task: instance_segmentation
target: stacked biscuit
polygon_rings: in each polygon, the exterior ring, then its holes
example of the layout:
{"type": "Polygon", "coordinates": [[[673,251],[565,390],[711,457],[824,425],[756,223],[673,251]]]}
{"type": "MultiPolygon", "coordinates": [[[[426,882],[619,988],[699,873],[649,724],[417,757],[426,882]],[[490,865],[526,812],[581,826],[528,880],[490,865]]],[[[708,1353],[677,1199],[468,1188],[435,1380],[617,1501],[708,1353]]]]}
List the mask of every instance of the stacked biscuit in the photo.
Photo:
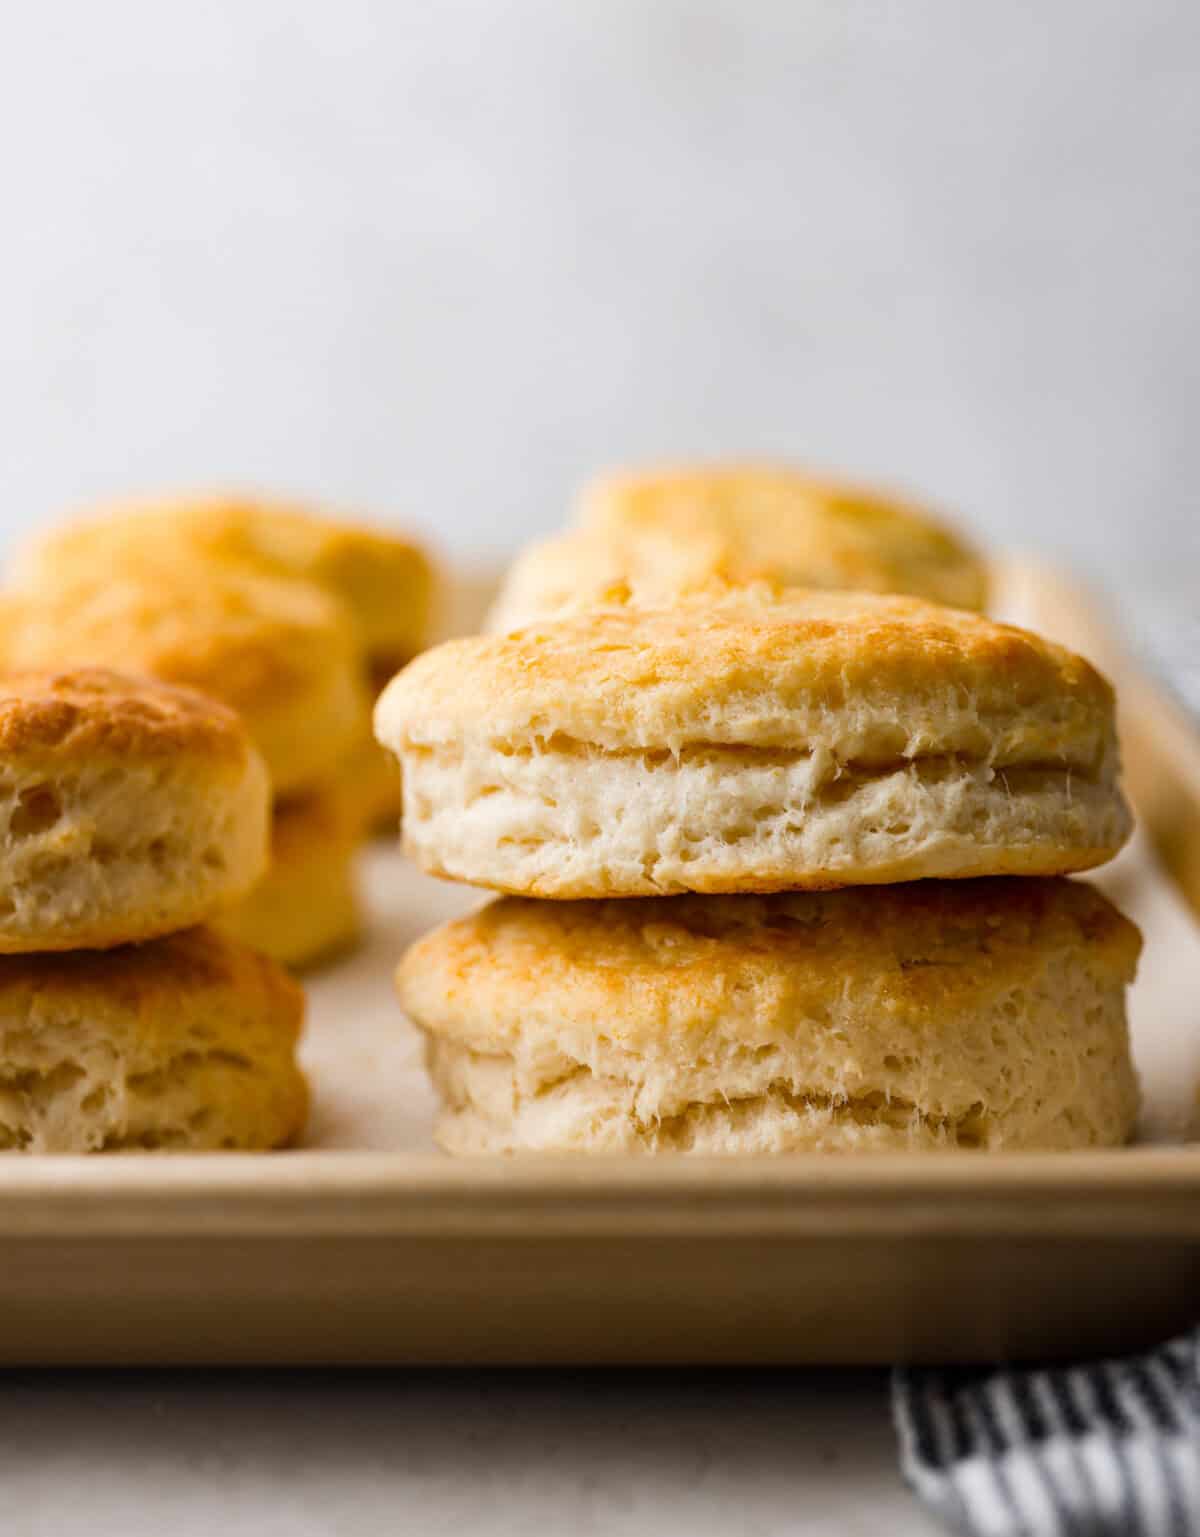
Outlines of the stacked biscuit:
{"type": "MultiPolygon", "coordinates": [[[[1085,661],[1035,636],[923,598],[820,589],[833,577],[981,601],[982,575],[972,555],[914,512],[859,496],[840,511],[836,493],[793,476],[735,473],[610,484],[590,500],[591,517],[620,534],[569,534],[585,552],[574,583],[531,598],[537,616],[523,628],[435,647],[392,682],[376,708],[376,733],[403,765],[405,847],[426,871],[509,894],[418,942],[397,973],[402,1004],[426,1034],[430,1069],[442,1100],[437,1138],[451,1152],[589,1151],[740,1153],[804,1149],[1063,1148],[1120,1143],[1131,1134],[1138,1102],[1123,1005],[1141,944],[1136,930],[1093,888],[1060,877],[1107,861],[1127,838],[1110,688],[1085,661]],[[615,561],[598,588],[591,552],[603,548],[615,561]]],[[[530,603],[538,557],[522,564],[520,603],[530,603]]]]}
{"type": "Polygon", "coordinates": [[[0,907],[0,1150],[74,1152],[160,1148],[271,1148],[293,1139],[304,1120],[307,1094],[295,1055],[304,1002],[297,986],[274,963],[202,924],[251,889],[265,867],[269,802],[266,769],[235,714],[192,690],[86,669],[14,672],[0,681],[0,813],[5,877],[0,907]]]}
{"type": "Polygon", "coordinates": [[[64,526],[18,552],[3,645],[10,666],[45,668],[96,662],[201,690],[239,713],[268,767],[273,798],[270,864],[252,892],[219,920],[221,929],[295,969],[310,966],[353,944],[361,926],[353,863],[364,835],[399,810],[399,785],[390,762],[370,738],[371,696],[425,643],[433,575],[423,551],[403,537],[328,520],[294,507],[230,497],[126,505],[64,526]]]}

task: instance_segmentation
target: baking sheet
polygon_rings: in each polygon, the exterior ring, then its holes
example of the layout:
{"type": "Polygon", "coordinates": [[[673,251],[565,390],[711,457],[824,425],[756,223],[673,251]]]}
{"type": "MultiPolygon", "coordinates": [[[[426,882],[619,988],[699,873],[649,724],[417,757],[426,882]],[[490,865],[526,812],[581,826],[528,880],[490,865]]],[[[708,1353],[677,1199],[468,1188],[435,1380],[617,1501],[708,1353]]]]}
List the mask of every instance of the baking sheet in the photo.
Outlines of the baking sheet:
{"type": "Polygon", "coordinates": [[[433,1099],[422,1068],[420,1040],[395,1003],[390,975],[404,947],[430,927],[488,897],[417,875],[394,848],[372,847],[362,861],[370,930],[362,950],[309,982],[311,1020],[303,1052],[315,1093],[306,1146],[281,1154],[8,1160],[0,1186],[0,1364],[441,1364],[866,1363],[1066,1358],[1135,1350],[1193,1323],[1200,1284],[1200,1144],[1179,1145],[1196,1132],[1195,1091],[1200,1063],[1200,938],[1179,899],[1139,843],[1097,879],[1142,926],[1148,943],[1131,1001],[1135,1050],[1147,1094],[1141,1148],[1051,1154],[799,1155],[769,1159],[446,1159],[432,1148],[433,1099]]]}
{"type": "MultiPolygon", "coordinates": [[[[768,1159],[446,1159],[430,1148],[432,1099],[421,1068],[419,1041],[392,998],[389,975],[399,951],[424,928],[479,898],[415,875],[394,851],[379,849],[365,861],[374,917],[365,950],[315,981],[306,1057],[316,1092],[308,1147],[280,1154],[10,1160],[0,1183],[0,1364],[832,1364],[1063,1358],[1134,1351],[1193,1323],[1200,1286],[1200,1146],[1151,1146],[1070,1154],[797,1156],[768,1159]]],[[[1133,997],[1138,1056],[1149,1088],[1150,1130],[1177,1136],[1191,1118],[1200,960],[1195,933],[1164,882],[1135,850],[1108,878],[1147,929],[1148,955],[1133,997]]]]}

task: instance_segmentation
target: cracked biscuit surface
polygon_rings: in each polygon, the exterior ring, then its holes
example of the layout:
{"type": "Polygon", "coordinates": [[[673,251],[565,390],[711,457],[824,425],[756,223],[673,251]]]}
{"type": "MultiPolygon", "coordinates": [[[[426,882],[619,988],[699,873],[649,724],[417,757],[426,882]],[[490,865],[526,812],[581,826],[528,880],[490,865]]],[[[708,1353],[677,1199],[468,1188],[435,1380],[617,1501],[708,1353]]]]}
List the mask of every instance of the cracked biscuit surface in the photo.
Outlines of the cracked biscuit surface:
{"type": "Polygon", "coordinates": [[[442,1101],[436,1139],[454,1153],[575,1152],[737,1154],[809,1150],[1056,1149],[1120,1144],[1132,1133],[1138,1103],[1123,997],[1136,968],[1141,936],[1098,891],[1082,883],[1053,880],[935,883],[823,893],[558,904],[505,897],[430,933],[409,950],[396,974],[400,1002],[426,1035],[429,1067],[442,1101]]]}
{"type": "Polygon", "coordinates": [[[1127,838],[1131,821],[1119,785],[1112,689],[1084,660],[1027,632],[914,599],[776,588],[761,584],[660,609],[615,605],[494,636],[450,642],[426,653],[392,681],[376,708],[376,734],[403,765],[405,847],[426,871],[509,892],[555,898],[764,891],[1001,874],[1047,875],[1086,869],[1110,859],[1127,838]]]}

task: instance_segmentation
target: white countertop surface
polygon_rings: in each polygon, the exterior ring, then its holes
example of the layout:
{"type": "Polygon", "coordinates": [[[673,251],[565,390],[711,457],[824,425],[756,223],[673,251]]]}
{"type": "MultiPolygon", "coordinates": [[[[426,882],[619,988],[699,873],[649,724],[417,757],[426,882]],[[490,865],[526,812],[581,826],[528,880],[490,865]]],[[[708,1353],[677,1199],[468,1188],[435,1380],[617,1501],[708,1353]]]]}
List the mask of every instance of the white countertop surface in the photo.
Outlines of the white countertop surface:
{"type": "Polygon", "coordinates": [[[884,1373],[773,1372],[537,1373],[307,1372],[287,1373],[9,1373],[0,1397],[0,1444],[4,1445],[5,1531],[12,1537],[271,1537],[395,1537],[399,1533],[500,1537],[545,1534],[717,1537],[923,1537],[939,1530],[904,1487],[897,1471],[884,1373]]]}

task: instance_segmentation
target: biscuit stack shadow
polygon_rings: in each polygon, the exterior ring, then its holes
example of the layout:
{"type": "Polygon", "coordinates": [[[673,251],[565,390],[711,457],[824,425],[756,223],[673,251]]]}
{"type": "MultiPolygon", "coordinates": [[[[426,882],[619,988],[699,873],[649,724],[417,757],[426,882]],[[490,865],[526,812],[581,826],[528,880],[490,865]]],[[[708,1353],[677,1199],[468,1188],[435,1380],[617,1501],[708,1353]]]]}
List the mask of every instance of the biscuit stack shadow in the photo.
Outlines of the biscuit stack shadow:
{"type": "Polygon", "coordinates": [[[194,692],[95,669],[9,674],[0,685],[0,804],[6,877],[0,911],[0,1150],[27,1152],[82,1152],[160,1149],[267,1149],[291,1141],[303,1125],[308,1093],[295,1058],[304,1000],[296,984],[271,961],[202,925],[252,887],[265,866],[269,790],[264,765],[234,713],[194,692]]]}
{"type": "Polygon", "coordinates": [[[145,503],[113,509],[56,529],[17,552],[4,647],[10,665],[47,667],[97,662],[197,688],[238,711],[268,766],[273,795],[270,865],[252,893],[220,919],[221,930],[297,970],[325,962],[355,944],[362,925],[354,867],[363,839],[399,812],[399,784],[392,765],[371,739],[369,708],[375,692],[425,641],[431,603],[433,572],[422,550],[401,536],[326,519],[304,509],[246,498],[212,497],[145,503]]]}
{"type": "Polygon", "coordinates": [[[1128,836],[1131,818],[1119,790],[1112,691],[1085,661],[1028,633],[919,599],[783,588],[761,582],[652,601],[585,604],[511,633],[455,641],[426,653],[389,686],[376,708],[376,733],[403,766],[405,849],[425,871],[508,894],[417,942],[397,972],[401,1003],[426,1035],[430,1070],[442,1101],[436,1138],[450,1152],[612,1152],[775,1153],[795,1150],[1054,1149],[1120,1144],[1131,1135],[1138,1105],[1124,1009],[1141,942],[1135,928],[1092,887],[1061,878],[1111,859],[1128,836]]]}

